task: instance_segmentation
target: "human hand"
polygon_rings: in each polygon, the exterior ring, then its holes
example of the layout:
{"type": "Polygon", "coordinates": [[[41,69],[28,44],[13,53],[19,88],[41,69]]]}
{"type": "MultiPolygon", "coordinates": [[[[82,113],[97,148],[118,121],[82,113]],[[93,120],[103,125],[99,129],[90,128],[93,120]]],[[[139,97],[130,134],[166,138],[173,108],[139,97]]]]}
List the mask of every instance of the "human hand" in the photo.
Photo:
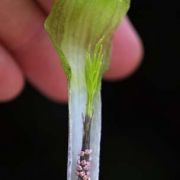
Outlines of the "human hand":
{"type": "MultiPolygon", "coordinates": [[[[52,4],[52,0],[18,0],[14,1],[10,0],[0,0],[0,101],[7,101],[12,99],[18,95],[23,88],[25,79],[32,83],[35,87],[45,95],[53,100],[62,102],[67,100],[67,84],[65,76],[59,62],[59,59],[43,27],[44,21],[52,4]]],[[[111,63],[109,69],[105,75],[105,78],[109,80],[120,79],[124,78],[131,74],[139,66],[143,54],[143,50],[141,42],[137,34],[128,19],[127,17],[125,19],[114,35],[113,39],[111,63]]]]}

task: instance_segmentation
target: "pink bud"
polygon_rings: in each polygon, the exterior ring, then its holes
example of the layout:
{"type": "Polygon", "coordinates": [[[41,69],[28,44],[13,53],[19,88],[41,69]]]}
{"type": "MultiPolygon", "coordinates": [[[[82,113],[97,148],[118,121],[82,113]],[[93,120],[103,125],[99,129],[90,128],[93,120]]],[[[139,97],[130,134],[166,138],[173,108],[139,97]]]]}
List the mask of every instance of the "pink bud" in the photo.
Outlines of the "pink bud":
{"type": "Polygon", "coordinates": [[[87,148],[84,153],[87,155],[89,155],[89,150],[87,148]]]}
{"type": "Polygon", "coordinates": [[[79,172],[79,176],[83,177],[84,175],[85,177],[85,173],[86,172],[83,171],[79,172]]]}
{"type": "Polygon", "coordinates": [[[86,155],[90,155],[92,153],[92,149],[86,149],[85,152],[86,155]]]}
{"type": "Polygon", "coordinates": [[[84,154],[84,151],[81,151],[80,156],[84,156],[85,152],[84,154]]]}
{"type": "Polygon", "coordinates": [[[77,167],[78,172],[79,171],[83,170],[82,169],[82,168],[79,164],[77,167]]]}
{"type": "Polygon", "coordinates": [[[85,174],[85,176],[83,176],[83,180],[88,180],[88,178],[85,174]]]}
{"type": "Polygon", "coordinates": [[[86,171],[87,171],[91,168],[87,165],[82,168],[86,171]]]}
{"type": "Polygon", "coordinates": [[[88,163],[87,162],[86,160],[82,160],[81,163],[82,166],[84,166],[88,163]]]}
{"type": "Polygon", "coordinates": [[[86,165],[90,167],[91,165],[92,164],[88,161],[86,161],[86,165]]]}

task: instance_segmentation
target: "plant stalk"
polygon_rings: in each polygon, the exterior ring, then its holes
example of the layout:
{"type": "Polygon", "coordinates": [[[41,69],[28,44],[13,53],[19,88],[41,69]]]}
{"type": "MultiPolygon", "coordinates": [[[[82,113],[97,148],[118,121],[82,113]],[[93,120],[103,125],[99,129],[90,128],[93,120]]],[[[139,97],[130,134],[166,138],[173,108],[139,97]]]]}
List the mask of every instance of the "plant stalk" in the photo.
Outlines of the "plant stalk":
{"type": "Polygon", "coordinates": [[[69,85],[69,133],[68,156],[67,180],[82,180],[76,175],[77,169],[77,164],[78,160],[87,160],[87,161],[91,159],[90,177],[91,180],[98,180],[99,168],[100,143],[101,125],[101,106],[100,89],[97,93],[94,99],[93,109],[93,113],[92,117],[88,117],[86,114],[87,95],[87,91],[85,86],[83,86],[85,80],[83,76],[78,75],[78,71],[70,77],[75,77],[70,80],[69,85]],[[92,154],[84,159],[79,154],[87,149],[92,149],[92,154]]]}

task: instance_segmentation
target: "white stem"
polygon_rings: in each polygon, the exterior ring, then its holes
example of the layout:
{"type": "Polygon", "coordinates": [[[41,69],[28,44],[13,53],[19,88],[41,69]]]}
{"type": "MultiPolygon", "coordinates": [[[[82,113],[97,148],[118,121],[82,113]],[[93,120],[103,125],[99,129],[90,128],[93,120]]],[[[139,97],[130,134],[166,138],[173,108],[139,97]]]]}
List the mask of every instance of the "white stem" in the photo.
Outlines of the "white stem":
{"type": "Polygon", "coordinates": [[[76,165],[78,158],[78,156],[81,150],[82,145],[83,127],[83,118],[82,118],[85,113],[86,101],[86,91],[84,87],[80,85],[84,84],[84,82],[80,83],[76,83],[75,79],[76,80],[77,80],[75,77],[70,80],[69,89],[69,133],[68,152],[68,159],[67,176],[67,180],[75,180],[77,179],[76,172],[76,165]]]}
{"type": "Polygon", "coordinates": [[[101,130],[101,99],[101,95],[100,90],[95,97],[94,106],[94,112],[92,120],[91,130],[90,135],[90,146],[93,151],[92,154],[92,161],[91,176],[91,180],[98,180],[99,178],[99,166],[100,152],[100,148],[101,130]]]}
{"type": "MultiPolygon", "coordinates": [[[[73,77],[70,82],[69,89],[69,134],[68,155],[68,161],[67,180],[77,180],[78,178],[75,173],[76,173],[76,164],[79,157],[79,153],[81,152],[83,133],[83,116],[85,116],[86,104],[86,89],[84,85],[84,79],[81,72],[81,76],[77,71],[77,74],[72,76],[73,77]]],[[[93,151],[92,155],[91,180],[98,180],[99,168],[99,161],[100,145],[101,123],[101,103],[100,92],[98,92],[95,98],[94,105],[94,111],[92,121],[90,136],[90,146],[93,151]]]]}

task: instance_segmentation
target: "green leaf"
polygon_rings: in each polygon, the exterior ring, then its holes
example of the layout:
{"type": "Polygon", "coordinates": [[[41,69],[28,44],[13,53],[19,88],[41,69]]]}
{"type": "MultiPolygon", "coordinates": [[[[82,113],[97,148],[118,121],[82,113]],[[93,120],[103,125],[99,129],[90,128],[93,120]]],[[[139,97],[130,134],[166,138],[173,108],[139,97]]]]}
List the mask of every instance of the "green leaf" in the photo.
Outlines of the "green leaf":
{"type": "Polygon", "coordinates": [[[66,74],[70,75],[73,64],[81,63],[83,69],[85,65],[84,61],[87,51],[90,44],[91,44],[92,50],[103,36],[104,38],[103,44],[104,52],[104,62],[103,60],[104,69],[106,68],[108,63],[109,55],[111,44],[111,40],[112,34],[115,29],[120,22],[122,18],[126,13],[129,7],[130,0],[55,0],[51,11],[45,23],[45,28],[49,34],[57,51],[61,58],[62,63],[64,67],[66,74]],[[80,53],[82,58],[78,58],[80,53]]]}
{"type": "Polygon", "coordinates": [[[102,43],[103,39],[101,39],[96,45],[93,53],[90,53],[90,49],[86,56],[85,63],[85,75],[86,83],[87,95],[87,99],[86,114],[90,117],[92,117],[93,111],[93,106],[94,98],[96,94],[99,89],[101,84],[101,80],[103,71],[103,47],[102,43]]]}

